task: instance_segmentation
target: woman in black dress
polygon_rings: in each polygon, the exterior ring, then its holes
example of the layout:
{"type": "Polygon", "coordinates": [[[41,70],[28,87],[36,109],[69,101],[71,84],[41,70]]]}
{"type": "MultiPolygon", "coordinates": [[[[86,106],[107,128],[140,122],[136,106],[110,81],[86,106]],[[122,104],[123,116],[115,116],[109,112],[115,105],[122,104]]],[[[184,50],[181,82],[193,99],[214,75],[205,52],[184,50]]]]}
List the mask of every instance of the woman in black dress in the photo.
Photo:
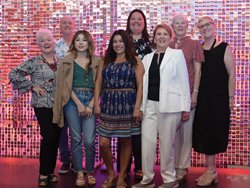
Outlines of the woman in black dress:
{"type": "Polygon", "coordinates": [[[213,19],[207,16],[204,16],[198,19],[198,25],[199,31],[204,40],[203,47],[204,48],[205,62],[202,67],[201,74],[201,79],[197,104],[193,128],[193,147],[195,151],[206,155],[207,165],[207,170],[200,177],[196,179],[198,186],[206,186],[217,182],[217,177],[215,159],[215,154],[225,152],[227,148],[230,120],[230,111],[233,107],[234,102],[235,82],[235,63],[231,48],[227,43],[216,40],[215,31],[216,28],[213,19]]]}

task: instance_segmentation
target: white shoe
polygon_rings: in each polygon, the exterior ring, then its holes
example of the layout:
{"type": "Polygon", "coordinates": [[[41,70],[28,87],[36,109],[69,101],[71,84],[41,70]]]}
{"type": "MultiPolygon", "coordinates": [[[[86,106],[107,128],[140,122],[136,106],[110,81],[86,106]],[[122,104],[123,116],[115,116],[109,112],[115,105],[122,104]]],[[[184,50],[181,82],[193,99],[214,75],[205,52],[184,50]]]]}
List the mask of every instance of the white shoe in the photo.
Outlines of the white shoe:
{"type": "Polygon", "coordinates": [[[174,181],[174,182],[165,183],[159,186],[159,188],[178,188],[179,186],[179,185],[178,181],[174,181]]]}
{"type": "Polygon", "coordinates": [[[155,186],[155,184],[153,180],[151,182],[146,184],[142,184],[141,182],[132,186],[132,188],[142,188],[140,187],[149,188],[154,188],[155,186]]]}
{"type": "Polygon", "coordinates": [[[188,170],[187,169],[183,169],[177,168],[176,171],[176,179],[178,182],[182,182],[186,177],[188,173],[188,170]]]}

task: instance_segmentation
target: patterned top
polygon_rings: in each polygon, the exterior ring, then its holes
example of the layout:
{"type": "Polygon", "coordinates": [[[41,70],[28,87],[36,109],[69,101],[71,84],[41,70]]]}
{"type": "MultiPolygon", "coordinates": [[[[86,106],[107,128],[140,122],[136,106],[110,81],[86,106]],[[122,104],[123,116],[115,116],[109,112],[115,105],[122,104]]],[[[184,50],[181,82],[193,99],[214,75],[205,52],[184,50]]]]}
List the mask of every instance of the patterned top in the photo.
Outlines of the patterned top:
{"type": "Polygon", "coordinates": [[[136,124],[133,120],[132,116],[136,99],[136,90],[137,86],[136,82],[135,69],[134,65],[130,62],[123,62],[119,63],[110,63],[104,68],[102,72],[103,82],[102,87],[103,85],[102,99],[101,106],[100,123],[96,131],[101,135],[105,137],[129,137],[132,135],[137,135],[141,133],[141,128],[140,124],[136,124]]]}
{"type": "Polygon", "coordinates": [[[145,55],[151,53],[153,49],[151,43],[149,42],[147,42],[143,39],[137,39],[139,40],[133,39],[133,42],[135,46],[136,52],[136,53],[141,60],[142,60],[145,55]]]}
{"type": "Polygon", "coordinates": [[[43,96],[38,96],[36,92],[32,91],[32,95],[31,104],[32,107],[41,107],[52,108],[53,106],[54,100],[54,96],[56,85],[56,65],[54,70],[50,67],[45,59],[40,55],[32,58],[26,61],[18,66],[14,68],[10,71],[9,76],[10,81],[13,85],[13,89],[18,91],[18,92],[22,94],[23,93],[29,92],[33,86],[38,86],[47,91],[43,96]],[[30,76],[30,79],[27,78],[27,76],[30,76]]]}
{"type": "Polygon", "coordinates": [[[59,61],[61,61],[64,57],[68,51],[69,50],[69,46],[68,45],[62,37],[61,39],[60,39],[56,42],[55,53],[59,61]]]}
{"type": "Polygon", "coordinates": [[[169,45],[169,47],[173,48],[174,49],[182,49],[182,50],[184,54],[187,66],[189,77],[190,90],[192,94],[192,92],[194,88],[194,61],[200,62],[204,62],[205,61],[204,56],[203,49],[201,45],[197,40],[192,40],[188,35],[180,40],[180,42],[177,42],[177,38],[175,36],[169,45]]]}

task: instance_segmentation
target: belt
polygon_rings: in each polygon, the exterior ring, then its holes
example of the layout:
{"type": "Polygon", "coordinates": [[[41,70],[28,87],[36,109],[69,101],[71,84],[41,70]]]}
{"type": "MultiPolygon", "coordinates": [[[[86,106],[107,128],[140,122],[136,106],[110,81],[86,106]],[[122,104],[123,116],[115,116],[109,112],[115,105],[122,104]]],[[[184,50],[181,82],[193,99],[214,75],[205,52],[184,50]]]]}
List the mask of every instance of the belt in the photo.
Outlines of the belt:
{"type": "Polygon", "coordinates": [[[115,89],[107,88],[103,90],[108,92],[115,91],[128,91],[133,92],[131,91],[136,91],[136,89],[130,88],[121,88],[117,89],[119,88],[115,89]]]}
{"type": "Polygon", "coordinates": [[[87,91],[93,91],[95,89],[91,88],[72,88],[76,90],[87,91]]]}

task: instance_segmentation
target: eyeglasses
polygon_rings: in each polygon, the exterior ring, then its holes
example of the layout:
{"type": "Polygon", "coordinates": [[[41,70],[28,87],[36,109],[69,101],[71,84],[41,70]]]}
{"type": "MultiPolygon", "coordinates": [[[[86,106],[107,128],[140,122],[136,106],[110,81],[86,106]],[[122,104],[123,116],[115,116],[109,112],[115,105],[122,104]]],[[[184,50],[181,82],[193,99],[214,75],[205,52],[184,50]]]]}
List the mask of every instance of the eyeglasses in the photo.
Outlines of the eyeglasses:
{"type": "Polygon", "coordinates": [[[211,24],[215,24],[213,22],[209,22],[202,25],[199,25],[198,28],[201,29],[205,28],[206,27],[207,28],[208,26],[209,28],[211,24]]]}

